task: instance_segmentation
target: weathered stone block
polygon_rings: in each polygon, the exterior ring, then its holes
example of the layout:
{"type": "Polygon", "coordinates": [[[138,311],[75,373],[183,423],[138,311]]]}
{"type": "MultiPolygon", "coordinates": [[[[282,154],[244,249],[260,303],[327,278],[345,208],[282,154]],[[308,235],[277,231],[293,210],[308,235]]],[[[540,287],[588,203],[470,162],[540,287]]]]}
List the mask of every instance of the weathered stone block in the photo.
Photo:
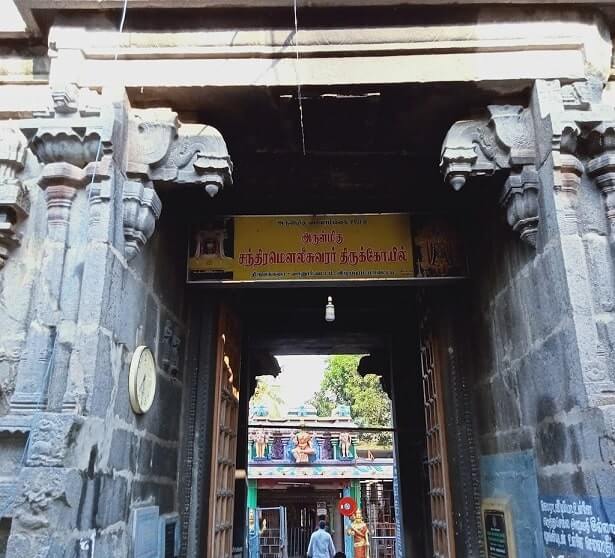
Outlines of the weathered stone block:
{"type": "Polygon", "coordinates": [[[97,537],[95,547],[94,556],[91,558],[104,558],[129,556],[127,535],[125,530],[119,530],[109,533],[104,533],[97,537]]]}
{"type": "Polygon", "coordinates": [[[138,429],[143,429],[163,439],[173,441],[178,439],[180,430],[181,400],[182,393],[181,388],[181,384],[160,374],[159,374],[155,401],[149,412],[142,416],[136,418],[136,422],[138,429]]]}
{"type": "Polygon", "coordinates": [[[83,480],[81,474],[76,470],[56,468],[24,467],[21,472],[14,516],[14,532],[38,533],[44,531],[52,532],[59,529],[69,531],[76,527],[83,480]]]}
{"type": "Polygon", "coordinates": [[[128,522],[128,509],[129,501],[128,484],[126,478],[104,474],[100,476],[100,483],[99,496],[95,521],[96,527],[101,529],[119,522],[128,522]]]}
{"type": "Polygon", "coordinates": [[[562,410],[568,410],[583,403],[585,396],[583,384],[579,374],[578,361],[576,357],[576,344],[574,333],[568,329],[564,329],[549,337],[541,345],[536,345],[534,350],[520,361],[518,383],[520,391],[521,414],[523,424],[532,426],[562,410]]]}
{"type": "Polygon", "coordinates": [[[608,237],[599,235],[594,233],[587,233],[583,238],[586,248],[590,275],[591,291],[594,299],[597,312],[612,312],[615,308],[615,292],[613,282],[613,268],[611,252],[608,237]]]}
{"type": "Polygon", "coordinates": [[[134,433],[124,430],[117,429],[113,432],[109,454],[107,461],[107,466],[112,469],[119,471],[121,470],[136,471],[137,462],[143,460],[142,450],[143,450],[141,441],[134,433]]]}
{"type": "Polygon", "coordinates": [[[552,420],[544,420],[536,429],[537,448],[536,449],[538,465],[543,466],[554,465],[565,462],[568,442],[566,425],[552,420]]]}
{"type": "Polygon", "coordinates": [[[12,533],[8,540],[7,547],[6,558],[22,558],[26,557],[33,558],[47,558],[50,554],[51,541],[49,537],[45,535],[40,535],[25,533],[12,533]]]}
{"type": "Polygon", "coordinates": [[[18,475],[22,464],[22,457],[26,441],[26,433],[20,433],[0,432],[0,477],[9,478],[13,478],[18,475]]]}
{"type": "Polygon", "coordinates": [[[91,414],[95,416],[103,417],[107,415],[114,391],[117,375],[113,371],[113,366],[122,363],[116,363],[112,356],[112,344],[115,348],[115,343],[106,336],[99,333],[94,337],[97,337],[95,344],[96,346],[95,361],[92,369],[93,377],[91,380],[91,393],[89,394],[88,407],[91,414]]]}
{"type": "MultiPolygon", "coordinates": [[[[150,293],[146,300],[144,322],[140,325],[143,329],[143,337],[142,344],[146,345],[154,350],[154,355],[158,340],[158,326],[160,319],[160,315],[158,305],[154,297],[150,293]]],[[[156,365],[160,366],[159,361],[156,365]]]]}
{"type": "Polygon", "coordinates": [[[139,463],[138,474],[145,476],[166,477],[173,481],[177,478],[177,463],[178,451],[176,447],[167,447],[157,443],[147,440],[143,440],[141,446],[141,451],[139,455],[139,463]]]}
{"type": "Polygon", "coordinates": [[[134,481],[132,487],[132,505],[143,504],[153,504],[159,506],[161,514],[174,511],[175,501],[175,487],[171,485],[164,485],[152,482],[140,481],[134,481]]]}
{"type": "Polygon", "coordinates": [[[50,467],[59,467],[63,465],[69,447],[77,430],[82,425],[82,419],[76,415],[55,413],[41,413],[36,415],[32,427],[26,460],[27,466],[50,467]]]}
{"type": "Polygon", "coordinates": [[[517,429],[521,426],[520,420],[519,397],[515,372],[505,368],[500,375],[494,377],[491,386],[491,396],[494,402],[495,414],[495,425],[496,429],[505,431],[517,429]]]}

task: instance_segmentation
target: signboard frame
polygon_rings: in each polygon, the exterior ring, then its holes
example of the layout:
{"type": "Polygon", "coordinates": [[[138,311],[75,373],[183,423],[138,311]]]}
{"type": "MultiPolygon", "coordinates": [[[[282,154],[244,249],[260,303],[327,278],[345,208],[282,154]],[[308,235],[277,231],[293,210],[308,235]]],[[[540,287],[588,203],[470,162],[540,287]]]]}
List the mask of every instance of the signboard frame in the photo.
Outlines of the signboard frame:
{"type": "Polygon", "coordinates": [[[486,558],[496,558],[494,555],[489,553],[488,538],[486,527],[486,520],[489,513],[493,514],[497,513],[502,515],[504,520],[506,537],[506,544],[507,552],[506,556],[500,558],[517,558],[512,512],[510,501],[508,498],[487,498],[482,500],[481,507],[481,526],[483,533],[483,539],[486,558]]]}
{"type": "Polygon", "coordinates": [[[302,278],[264,279],[207,278],[205,273],[202,278],[195,279],[190,264],[194,249],[195,237],[202,232],[206,225],[202,223],[193,225],[190,232],[190,240],[187,252],[186,283],[192,285],[199,285],[209,287],[273,287],[283,285],[287,287],[321,286],[332,284],[339,286],[356,286],[385,283],[394,285],[438,283],[448,283],[468,280],[469,274],[465,237],[460,226],[459,220],[453,216],[444,214],[401,212],[368,212],[348,214],[326,214],[303,215],[299,214],[271,215],[256,214],[252,215],[220,215],[207,217],[205,223],[229,219],[242,218],[248,219],[253,218],[275,219],[296,218],[327,218],[332,217],[357,218],[375,216],[404,216],[409,219],[408,238],[410,260],[409,264],[413,274],[402,277],[354,277],[350,278],[340,277],[322,278],[318,277],[302,278]],[[445,238],[457,240],[458,255],[457,268],[462,272],[450,274],[421,274],[416,252],[417,248],[416,239],[424,238],[415,233],[415,228],[422,231],[434,223],[441,223],[458,233],[445,238]]]}

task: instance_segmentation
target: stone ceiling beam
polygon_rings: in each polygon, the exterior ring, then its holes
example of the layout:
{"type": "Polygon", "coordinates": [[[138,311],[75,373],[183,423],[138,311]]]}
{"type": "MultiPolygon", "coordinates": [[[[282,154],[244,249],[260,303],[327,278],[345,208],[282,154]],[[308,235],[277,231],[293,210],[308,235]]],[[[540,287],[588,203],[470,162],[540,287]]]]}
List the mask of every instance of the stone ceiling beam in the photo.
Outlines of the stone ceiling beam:
{"type": "MultiPolygon", "coordinates": [[[[206,8],[264,8],[279,7],[288,8],[289,4],[286,0],[181,0],[177,2],[170,3],[166,0],[130,0],[131,8],[183,9],[206,8]]],[[[413,0],[310,0],[309,7],[318,8],[339,7],[398,6],[447,6],[470,5],[485,5],[484,0],[413,0]]],[[[15,3],[23,10],[60,10],[64,9],[97,10],[122,9],[124,0],[16,0],[15,3]]],[[[543,0],[540,4],[557,6],[574,5],[612,5],[612,0],[543,0]]],[[[511,5],[511,0],[492,0],[489,4],[498,5],[511,5]]],[[[515,4],[535,5],[537,0],[515,0],[515,4]]]]}
{"type": "Polygon", "coordinates": [[[97,88],[109,85],[137,87],[224,86],[295,86],[298,78],[304,85],[352,85],[371,84],[509,81],[520,88],[537,79],[580,80],[591,74],[604,82],[609,77],[612,45],[602,20],[597,15],[587,16],[574,12],[541,12],[530,19],[521,12],[486,9],[481,11],[478,19],[468,23],[443,22],[425,25],[361,28],[301,29],[297,38],[300,62],[296,61],[294,29],[247,29],[236,31],[201,29],[190,31],[126,31],[119,36],[114,23],[100,15],[85,19],[62,19],[52,26],[49,37],[51,62],[50,81],[97,88]]]}

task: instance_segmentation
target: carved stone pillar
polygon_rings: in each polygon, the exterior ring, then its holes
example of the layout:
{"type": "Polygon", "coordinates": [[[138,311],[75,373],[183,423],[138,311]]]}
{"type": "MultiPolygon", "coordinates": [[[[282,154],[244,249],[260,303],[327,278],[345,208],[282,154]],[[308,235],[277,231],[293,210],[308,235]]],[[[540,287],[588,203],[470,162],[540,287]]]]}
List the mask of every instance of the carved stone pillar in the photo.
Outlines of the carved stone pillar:
{"type": "MultiPolygon", "coordinates": [[[[560,296],[566,303],[566,312],[570,319],[569,335],[572,340],[567,348],[576,363],[566,371],[568,378],[577,378],[582,382],[588,407],[612,406],[615,401],[615,385],[609,372],[609,340],[604,334],[604,320],[610,321],[609,308],[597,294],[596,284],[605,281],[605,290],[613,297],[613,287],[609,284],[612,273],[596,232],[600,227],[597,219],[587,216],[588,206],[582,212],[577,209],[581,200],[590,203],[591,195],[580,196],[581,190],[589,185],[585,175],[584,159],[589,153],[602,154],[592,133],[600,122],[614,120],[613,107],[602,103],[602,84],[593,82],[563,85],[556,81],[538,81],[535,85],[532,101],[533,111],[536,116],[536,136],[542,140],[537,143],[544,202],[548,215],[548,245],[553,261],[557,261],[562,287],[560,296]]],[[[593,162],[591,168],[598,174],[600,165],[593,162]]]]}
{"type": "MultiPolygon", "coordinates": [[[[85,128],[62,127],[53,119],[49,126],[38,128],[31,143],[34,153],[44,165],[38,184],[45,193],[47,208],[47,237],[45,242],[41,273],[44,278],[44,288],[38,289],[33,303],[34,316],[24,350],[25,358],[20,364],[15,391],[11,399],[11,413],[28,413],[47,408],[50,385],[58,383],[58,376],[65,377],[67,356],[61,360],[62,364],[55,368],[59,352],[70,353],[70,346],[59,348],[59,325],[64,318],[61,300],[63,279],[72,206],[78,191],[87,184],[99,164],[96,159],[103,151],[100,147],[100,135],[85,128]]],[[[57,399],[61,401],[62,396],[58,394],[57,399]]]]}
{"type": "Polygon", "coordinates": [[[563,216],[560,220],[562,234],[575,234],[577,231],[577,208],[578,194],[584,169],[582,162],[575,156],[571,154],[553,152],[554,166],[554,189],[556,193],[556,203],[563,216]]]}
{"type": "Polygon", "coordinates": [[[83,170],[69,163],[63,162],[50,163],[45,166],[39,181],[39,185],[45,192],[48,215],[48,238],[53,241],[64,242],[68,233],[71,208],[78,189],[84,185],[85,175],[83,170]]]}
{"type": "Polygon", "coordinates": [[[4,266],[9,256],[10,250],[19,245],[21,241],[21,236],[17,231],[17,226],[29,215],[30,203],[29,195],[17,175],[23,170],[27,152],[27,141],[24,135],[18,130],[10,128],[0,128],[0,269],[4,266]]]}
{"type": "Polygon", "coordinates": [[[26,343],[25,353],[26,357],[19,369],[16,388],[11,400],[11,412],[16,413],[29,413],[47,408],[49,387],[55,382],[58,374],[65,374],[65,370],[55,370],[55,364],[58,350],[58,335],[57,326],[61,318],[61,290],[71,209],[78,190],[84,186],[87,180],[86,170],[81,169],[70,163],[54,162],[46,165],[39,180],[39,185],[45,192],[47,204],[48,230],[41,273],[46,286],[37,293],[34,311],[36,316],[26,343]]]}
{"type": "Polygon", "coordinates": [[[507,221],[512,230],[518,233],[521,240],[533,247],[536,247],[536,238],[538,229],[539,217],[538,197],[539,183],[538,175],[534,167],[526,166],[519,172],[513,170],[505,183],[501,201],[501,205],[505,208],[507,221]]]}
{"type": "Polygon", "coordinates": [[[615,123],[604,123],[597,128],[590,136],[591,150],[598,154],[588,162],[587,167],[588,173],[593,177],[596,184],[601,191],[604,197],[606,209],[606,215],[609,227],[609,240],[611,244],[615,244],[615,123]]]}
{"type": "Polygon", "coordinates": [[[113,235],[109,229],[113,227],[110,203],[114,189],[111,181],[113,177],[113,164],[111,155],[104,155],[98,164],[94,165],[88,165],[85,170],[87,178],[86,181],[86,190],[89,203],[89,216],[88,241],[99,241],[106,242],[113,235]]]}

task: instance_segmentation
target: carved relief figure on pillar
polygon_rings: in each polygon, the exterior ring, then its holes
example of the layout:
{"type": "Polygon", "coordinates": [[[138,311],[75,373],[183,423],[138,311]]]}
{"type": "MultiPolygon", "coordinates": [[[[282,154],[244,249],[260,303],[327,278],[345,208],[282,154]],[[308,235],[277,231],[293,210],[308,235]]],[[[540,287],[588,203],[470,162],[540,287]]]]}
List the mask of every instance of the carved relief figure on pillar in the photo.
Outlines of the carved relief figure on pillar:
{"type": "Polygon", "coordinates": [[[297,463],[308,463],[310,456],[314,455],[315,451],[312,446],[312,433],[301,431],[294,435],[295,448],[292,451],[292,455],[297,463]]]}
{"type": "Polygon", "coordinates": [[[269,439],[267,432],[263,429],[259,429],[251,435],[254,443],[255,454],[255,458],[260,459],[266,459],[266,452],[269,439]]]}
{"type": "Polygon", "coordinates": [[[348,432],[341,432],[339,435],[340,457],[343,459],[348,459],[352,457],[352,435],[348,432]]]}

